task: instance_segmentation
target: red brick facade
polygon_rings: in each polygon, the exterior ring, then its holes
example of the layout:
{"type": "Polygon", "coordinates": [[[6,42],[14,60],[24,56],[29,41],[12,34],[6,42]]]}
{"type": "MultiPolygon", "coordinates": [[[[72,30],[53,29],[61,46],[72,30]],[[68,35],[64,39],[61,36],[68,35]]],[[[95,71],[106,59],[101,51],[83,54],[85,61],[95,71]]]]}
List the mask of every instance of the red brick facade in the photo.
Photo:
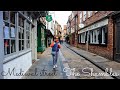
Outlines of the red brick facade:
{"type": "MultiPolygon", "coordinates": [[[[107,41],[107,46],[97,45],[89,44],[88,47],[88,51],[92,52],[99,55],[109,59],[113,60],[113,21],[110,16],[109,18],[108,16],[108,39],[107,37],[108,41],[107,39],[108,43],[107,41]]],[[[85,20],[83,23],[86,25],[84,26],[87,26],[105,17],[113,11],[100,11],[96,13],[93,12],[93,15],[85,20]]],[[[86,46],[87,48],[86,44],[78,44],[78,46],[82,49],[86,50],[86,46]]]]}

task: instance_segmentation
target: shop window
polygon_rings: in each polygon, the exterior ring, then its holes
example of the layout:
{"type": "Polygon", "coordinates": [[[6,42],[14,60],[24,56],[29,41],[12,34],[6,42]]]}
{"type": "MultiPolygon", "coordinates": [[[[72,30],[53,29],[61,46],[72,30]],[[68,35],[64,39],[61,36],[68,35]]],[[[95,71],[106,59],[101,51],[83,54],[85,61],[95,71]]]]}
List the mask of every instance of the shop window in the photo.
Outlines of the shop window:
{"type": "Polygon", "coordinates": [[[86,36],[85,32],[80,34],[81,38],[80,36],[81,40],[81,43],[85,43],[85,34],[86,36]]]}
{"type": "Polygon", "coordinates": [[[16,52],[16,44],[15,46],[16,42],[15,36],[16,38],[15,29],[16,31],[15,24],[15,12],[7,11],[3,11],[3,29],[4,43],[4,53],[5,55],[10,54],[16,52]]]}
{"type": "Polygon", "coordinates": [[[106,45],[107,43],[107,26],[103,26],[103,27],[98,28],[100,29],[91,30],[90,33],[90,43],[93,44],[97,44],[106,45]]]}
{"type": "Polygon", "coordinates": [[[99,44],[106,45],[107,43],[107,26],[104,26],[100,28],[100,32],[98,38],[99,36],[99,44]]]}
{"type": "Polygon", "coordinates": [[[98,38],[99,30],[91,30],[90,33],[90,43],[93,44],[98,44],[98,38]]]}

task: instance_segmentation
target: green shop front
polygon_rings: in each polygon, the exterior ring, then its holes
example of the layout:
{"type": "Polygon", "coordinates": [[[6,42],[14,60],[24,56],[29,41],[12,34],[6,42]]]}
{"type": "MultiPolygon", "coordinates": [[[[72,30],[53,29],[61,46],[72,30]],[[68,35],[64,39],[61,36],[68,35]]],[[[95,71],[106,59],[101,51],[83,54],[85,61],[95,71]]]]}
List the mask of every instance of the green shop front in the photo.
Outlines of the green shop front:
{"type": "Polygon", "coordinates": [[[41,52],[45,51],[46,47],[46,26],[42,23],[38,23],[37,30],[37,52],[41,52]]]}

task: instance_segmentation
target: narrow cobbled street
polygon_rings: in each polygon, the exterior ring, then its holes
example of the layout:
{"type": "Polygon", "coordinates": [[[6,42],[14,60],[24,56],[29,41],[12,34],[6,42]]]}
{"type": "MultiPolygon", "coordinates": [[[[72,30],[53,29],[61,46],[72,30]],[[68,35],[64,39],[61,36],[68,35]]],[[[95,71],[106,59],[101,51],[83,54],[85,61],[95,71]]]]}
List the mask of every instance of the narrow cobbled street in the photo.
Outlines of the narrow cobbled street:
{"type": "Polygon", "coordinates": [[[120,11],[0,11],[0,79],[120,79],[120,11]]]}
{"type": "Polygon", "coordinates": [[[51,53],[51,49],[50,47],[46,49],[47,50],[40,55],[40,59],[32,65],[30,69],[27,72],[25,77],[22,77],[22,79],[112,79],[112,77],[108,76],[94,76],[96,75],[91,76],[90,74],[91,72],[94,73],[104,73],[103,71],[88,61],[84,58],[76,54],[76,53],[69,49],[63,44],[62,45],[62,46],[60,50],[59,55],[58,64],[57,62],[58,67],[55,69],[53,69],[53,65],[51,53]],[[74,73],[74,75],[73,75],[69,73],[74,73]],[[27,76],[28,75],[30,76],[27,76]]]}

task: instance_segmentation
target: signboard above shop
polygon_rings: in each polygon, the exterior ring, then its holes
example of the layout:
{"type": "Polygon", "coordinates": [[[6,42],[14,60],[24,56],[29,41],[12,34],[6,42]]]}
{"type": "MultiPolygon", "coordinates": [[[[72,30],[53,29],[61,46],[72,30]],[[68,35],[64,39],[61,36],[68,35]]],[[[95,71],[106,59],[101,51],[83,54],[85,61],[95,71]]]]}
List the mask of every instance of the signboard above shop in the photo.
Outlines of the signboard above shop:
{"type": "Polygon", "coordinates": [[[108,19],[104,19],[106,20],[103,20],[94,24],[91,25],[85,28],[79,30],[81,31],[78,31],[78,34],[91,30],[95,29],[108,24],[108,19]]]}

